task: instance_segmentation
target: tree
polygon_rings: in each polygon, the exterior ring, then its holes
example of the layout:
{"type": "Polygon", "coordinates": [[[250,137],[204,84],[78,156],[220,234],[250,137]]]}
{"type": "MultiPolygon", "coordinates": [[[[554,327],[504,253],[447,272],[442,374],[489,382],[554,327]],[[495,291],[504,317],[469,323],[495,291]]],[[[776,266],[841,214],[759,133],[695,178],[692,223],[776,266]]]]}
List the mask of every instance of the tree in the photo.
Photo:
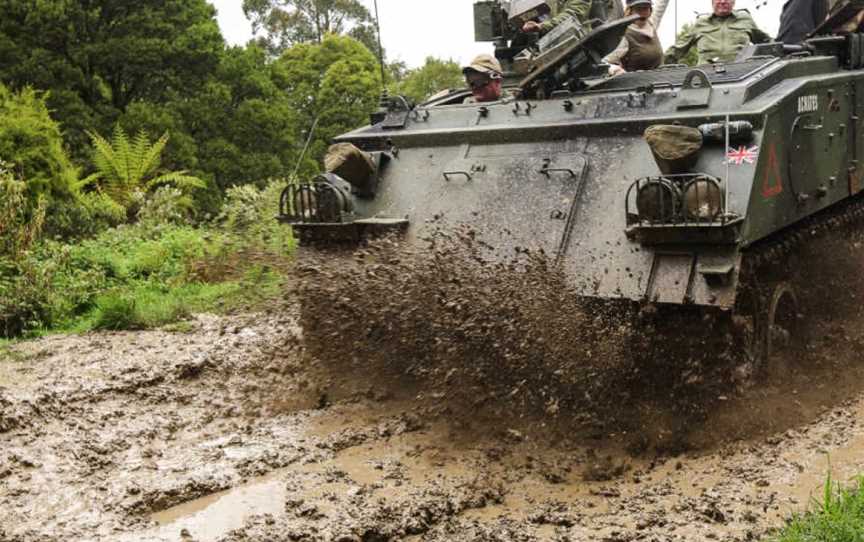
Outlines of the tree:
{"type": "Polygon", "coordinates": [[[63,148],[63,141],[59,126],[51,117],[43,94],[28,88],[15,93],[0,84],[0,159],[8,162],[18,178],[26,183],[30,201],[34,201],[43,196],[51,200],[59,200],[71,196],[78,173],[63,148]]]}
{"type": "Polygon", "coordinates": [[[274,81],[275,64],[269,61],[266,53],[254,44],[226,49],[211,77],[192,97],[179,96],[165,103],[134,103],[120,121],[129,134],[143,129],[149,133],[171,132],[171,139],[166,149],[165,166],[175,169],[189,169],[210,180],[222,191],[232,186],[253,183],[263,186],[268,178],[287,175],[292,169],[297,150],[296,129],[308,112],[294,107],[284,92],[274,81]]]}
{"type": "MultiPolygon", "coordinates": [[[[79,188],[96,186],[114,201],[129,211],[133,209],[137,193],[145,193],[164,185],[172,185],[186,193],[193,189],[206,187],[204,181],[183,171],[160,172],[161,156],[169,137],[167,133],[154,143],[150,143],[146,134],[142,131],[133,139],[129,138],[121,126],[117,125],[111,142],[95,133],[90,133],[94,149],[93,161],[97,171],[78,183],[79,188]]],[[[192,200],[185,200],[190,206],[192,200]]]]}
{"type": "Polygon", "coordinates": [[[263,30],[267,35],[259,38],[259,44],[275,56],[293,45],[311,42],[322,43],[326,35],[351,33],[373,51],[377,50],[373,43],[368,43],[375,34],[368,30],[371,23],[370,13],[359,0],[244,0],[243,7],[245,13],[252,21],[255,34],[263,30]]]}
{"type": "Polygon", "coordinates": [[[0,80],[17,90],[28,86],[50,91],[48,103],[63,126],[75,158],[87,156],[87,129],[107,130],[130,105],[138,101],[162,101],[174,93],[192,94],[205,82],[216,65],[224,45],[215,17],[215,9],[205,0],[58,0],[54,1],[0,0],[0,80]]]}
{"type": "Polygon", "coordinates": [[[431,57],[427,57],[425,64],[421,67],[410,71],[400,80],[390,85],[390,93],[408,96],[418,103],[423,101],[430,96],[442,90],[461,88],[465,85],[459,64],[453,60],[442,60],[431,57]]]}
{"type": "MultiPolygon", "coordinates": [[[[302,170],[305,174],[315,170],[332,138],[367,123],[369,114],[377,108],[381,89],[380,73],[375,56],[363,45],[350,37],[327,35],[321,44],[305,43],[296,45],[287,50],[274,64],[274,81],[285,94],[292,110],[304,112],[305,116],[295,129],[294,138],[296,144],[302,144],[312,131],[311,145],[302,170]]],[[[298,159],[301,152],[294,154],[298,159]]]]}

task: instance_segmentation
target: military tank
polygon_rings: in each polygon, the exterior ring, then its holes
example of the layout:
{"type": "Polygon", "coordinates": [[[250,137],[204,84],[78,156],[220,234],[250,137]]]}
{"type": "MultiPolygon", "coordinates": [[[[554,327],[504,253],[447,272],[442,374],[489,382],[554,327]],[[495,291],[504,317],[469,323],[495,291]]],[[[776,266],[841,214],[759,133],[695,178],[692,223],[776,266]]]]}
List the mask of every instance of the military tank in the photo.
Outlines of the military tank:
{"type": "Polygon", "coordinates": [[[790,255],[817,235],[857,221],[864,215],[864,136],[864,33],[830,33],[864,5],[845,1],[832,18],[801,45],[765,44],[746,48],[734,62],[693,67],[676,65],[609,78],[601,58],[615,47],[633,18],[582,25],[574,20],[539,40],[527,40],[516,31],[521,15],[545,8],[543,2],[514,2],[523,12],[513,13],[495,1],[475,4],[477,40],[495,42],[497,55],[505,67],[512,97],[495,103],[464,103],[468,91],[454,91],[417,106],[401,96],[386,97],[368,125],[336,138],[336,143],[360,153],[360,160],[347,159],[308,182],[290,186],[282,195],[280,217],[308,247],[361,242],[372,235],[395,234],[413,244],[442,221],[472,224],[495,246],[544,251],[565,272],[580,295],[588,299],[712,313],[747,329],[741,349],[766,366],[779,351],[800,336],[801,314],[790,255]]]}

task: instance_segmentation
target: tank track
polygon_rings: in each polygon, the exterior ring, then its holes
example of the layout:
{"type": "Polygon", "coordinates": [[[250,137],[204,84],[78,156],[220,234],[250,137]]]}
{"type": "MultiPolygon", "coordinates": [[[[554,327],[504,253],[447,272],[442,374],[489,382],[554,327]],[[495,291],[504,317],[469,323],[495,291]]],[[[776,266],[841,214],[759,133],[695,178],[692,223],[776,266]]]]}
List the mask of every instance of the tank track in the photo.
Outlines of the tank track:
{"type": "Polygon", "coordinates": [[[857,225],[864,225],[864,193],[861,193],[811,216],[781,231],[755,243],[743,251],[744,258],[742,276],[746,280],[767,267],[783,264],[789,256],[802,246],[818,239],[830,233],[835,233],[847,230],[857,225]]]}

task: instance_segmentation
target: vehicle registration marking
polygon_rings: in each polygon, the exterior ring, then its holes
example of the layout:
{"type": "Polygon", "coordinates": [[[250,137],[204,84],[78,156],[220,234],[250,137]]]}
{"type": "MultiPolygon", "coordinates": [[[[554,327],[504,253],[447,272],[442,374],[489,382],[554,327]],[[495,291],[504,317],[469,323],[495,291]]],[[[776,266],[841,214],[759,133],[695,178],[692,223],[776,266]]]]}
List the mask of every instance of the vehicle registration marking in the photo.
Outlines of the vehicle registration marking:
{"type": "Polygon", "coordinates": [[[806,96],[800,96],[798,99],[798,114],[802,113],[813,112],[818,111],[819,107],[819,95],[808,95],[806,96]]]}

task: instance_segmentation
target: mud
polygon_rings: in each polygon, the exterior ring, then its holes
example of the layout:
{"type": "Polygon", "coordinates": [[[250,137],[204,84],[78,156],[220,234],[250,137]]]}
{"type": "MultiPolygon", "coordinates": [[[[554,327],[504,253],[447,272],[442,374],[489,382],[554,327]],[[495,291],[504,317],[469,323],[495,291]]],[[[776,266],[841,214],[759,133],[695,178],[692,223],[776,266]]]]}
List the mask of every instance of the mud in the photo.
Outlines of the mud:
{"type": "Polygon", "coordinates": [[[379,244],[339,262],[303,260],[296,292],[268,314],[223,318],[199,316],[190,333],[142,332],[47,338],[15,346],[0,364],[0,541],[86,540],[313,541],[586,541],[757,540],[819,495],[827,472],[846,481],[864,469],[864,364],[860,364],[864,318],[857,308],[858,289],[846,284],[847,302],[828,305],[812,328],[808,350],[790,355],[785,373],[755,384],[744,363],[702,341],[680,358],[654,357],[658,347],[633,328],[644,314],[599,311],[567,295],[566,285],[539,255],[523,253],[496,264],[466,231],[413,255],[379,244]]]}

